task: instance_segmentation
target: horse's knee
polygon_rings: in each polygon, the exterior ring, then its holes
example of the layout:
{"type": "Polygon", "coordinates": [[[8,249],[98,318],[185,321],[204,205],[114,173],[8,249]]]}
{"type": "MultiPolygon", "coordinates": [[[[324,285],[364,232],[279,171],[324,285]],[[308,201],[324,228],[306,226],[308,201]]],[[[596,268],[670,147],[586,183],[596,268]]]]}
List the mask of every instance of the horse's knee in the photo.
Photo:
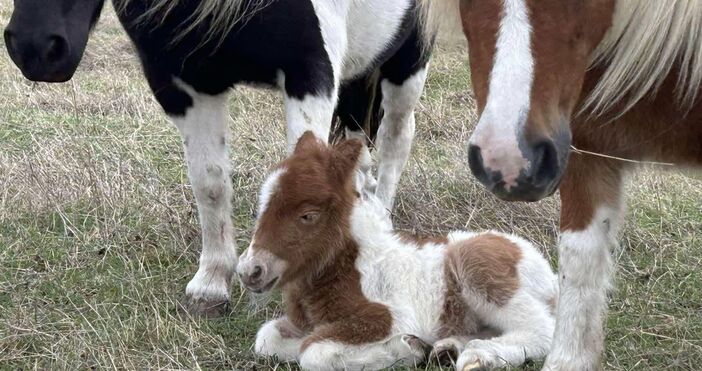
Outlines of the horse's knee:
{"type": "Polygon", "coordinates": [[[199,203],[204,203],[204,206],[216,207],[226,202],[230,192],[230,188],[227,183],[227,178],[223,166],[216,164],[210,164],[199,170],[195,170],[191,172],[191,181],[194,193],[199,203]]]}

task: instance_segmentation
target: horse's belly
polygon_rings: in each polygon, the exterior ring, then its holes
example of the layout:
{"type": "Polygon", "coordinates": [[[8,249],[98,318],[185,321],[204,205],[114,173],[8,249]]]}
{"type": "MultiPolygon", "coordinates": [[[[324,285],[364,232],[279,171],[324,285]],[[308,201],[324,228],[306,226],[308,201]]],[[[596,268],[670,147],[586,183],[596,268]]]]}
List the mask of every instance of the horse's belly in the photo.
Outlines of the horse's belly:
{"type": "Polygon", "coordinates": [[[414,0],[366,0],[364,1],[352,1],[347,17],[347,50],[344,60],[342,74],[344,80],[352,79],[366,72],[377,64],[383,62],[382,57],[387,55],[387,50],[394,47],[400,32],[408,32],[402,27],[407,14],[414,5],[414,0]]]}

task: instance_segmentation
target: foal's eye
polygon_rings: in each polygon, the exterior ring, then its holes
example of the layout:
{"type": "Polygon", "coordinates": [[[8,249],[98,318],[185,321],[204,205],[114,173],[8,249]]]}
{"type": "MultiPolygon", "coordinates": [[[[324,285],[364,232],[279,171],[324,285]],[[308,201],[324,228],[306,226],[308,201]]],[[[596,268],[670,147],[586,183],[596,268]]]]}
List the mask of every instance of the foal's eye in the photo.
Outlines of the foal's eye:
{"type": "Polygon", "coordinates": [[[318,211],[309,211],[311,212],[306,212],[300,216],[300,221],[304,224],[310,225],[315,223],[318,221],[320,214],[318,211]]]}

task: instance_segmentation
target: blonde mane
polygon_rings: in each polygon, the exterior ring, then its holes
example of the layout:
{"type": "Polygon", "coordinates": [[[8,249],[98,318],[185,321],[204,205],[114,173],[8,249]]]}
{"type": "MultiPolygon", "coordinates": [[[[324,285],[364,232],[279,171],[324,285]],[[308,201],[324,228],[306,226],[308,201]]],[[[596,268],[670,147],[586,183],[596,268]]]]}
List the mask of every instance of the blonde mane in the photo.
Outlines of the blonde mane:
{"type": "MultiPolygon", "coordinates": [[[[174,37],[171,43],[176,43],[181,40],[187,35],[201,25],[205,24],[207,37],[200,44],[206,43],[216,39],[220,44],[236,24],[247,21],[253,15],[275,0],[200,0],[196,9],[174,32],[174,37]]],[[[137,23],[150,23],[161,24],[174,9],[179,5],[181,0],[152,0],[148,10],[137,19],[137,23]]],[[[119,12],[123,11],[132,0],[124,0],[117,10],[119,12]]]]}
{"type": "Polygon", "coordinates": [[[668,0],[664,1],[618,0],[612,26],[605,37],[591,57],[591,66],[606,65],[604,74],[586,101],[583,109],[596,116],[607,113],[615,106],[623,103],[624,109],[617,112],[617,116],[626,112],[647,95],[656,91],[668,76],[673,67],[677,67],[678,76],[676,96],[684,110],[690,110],[697,99],[702,80],[702,0],[668,0]]]}

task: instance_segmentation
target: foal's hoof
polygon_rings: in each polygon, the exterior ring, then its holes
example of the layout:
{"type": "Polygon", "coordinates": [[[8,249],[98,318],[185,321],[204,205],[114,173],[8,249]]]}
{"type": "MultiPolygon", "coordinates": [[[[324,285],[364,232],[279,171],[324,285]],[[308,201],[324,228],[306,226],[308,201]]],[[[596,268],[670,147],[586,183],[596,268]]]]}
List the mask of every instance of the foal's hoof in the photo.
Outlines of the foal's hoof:
{"type": "Polygon", "coordinates": [[[463,367],[462,371],[485,371],[489,370],[480,363],[481,362],[474,362],[476,363],[467,364],[463,367]]]}
{"type": "Polygon", "coordinates": [[[413,335],[403,335],[401,339],[403,343],[404,343],[411,349],[413,353],[419,356],[425,357],[431,350],[431,346],[425,342],[421,339],[413,335]]]}
{"type": "Polygon", "coordinates": [[[213,318],[217,318],[226,315],[229,311],[229,307],[230,301],[226,298],[213,299],[201,298],[195,298],[191,295],[187,295],[183,303],[179,306],[181,311],[196,317],[213,318]]]}
{"type": "Polygon", "coordinates": [[[435,360],[443,367],[450,367],[456,362],[458,355],[458,350],[453,344],[447,343],[435,345],[430,354],[430,359],[435,360]]]}

